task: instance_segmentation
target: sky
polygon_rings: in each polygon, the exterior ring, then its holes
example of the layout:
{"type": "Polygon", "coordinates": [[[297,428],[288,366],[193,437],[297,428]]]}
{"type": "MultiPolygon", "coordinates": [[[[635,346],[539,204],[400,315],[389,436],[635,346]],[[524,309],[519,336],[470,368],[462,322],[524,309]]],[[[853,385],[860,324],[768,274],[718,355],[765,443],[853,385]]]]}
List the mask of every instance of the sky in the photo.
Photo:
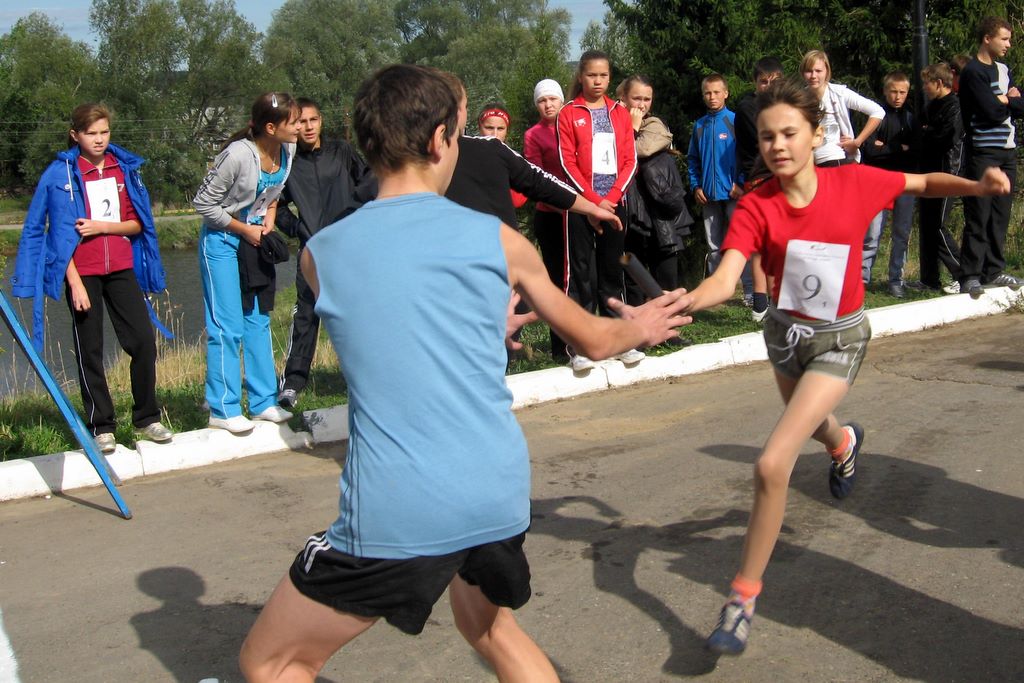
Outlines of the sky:
{"type": "MultiPolygon", "coordinates": [[[[0,35],[7,33],[18,19],[35,11],[43,12],[56,21],[72,39],[94,44],[95,40],[89,31],[88,16],[91,3],[87,0],[46,0],[40,5],[21,8],[12,8],[13,2],[3,4],[7,6],[0,10],[0,35]]],[[[591,20],[600,21],[606,11],[602,0],[547,0],[550,8],[566,8],[573,17],[570,38],[570,53],[576,52],[584,29],[591,20]]],[[[268,27],[273,11],[283,4],[283,0],[246,0],[235,3],[240,12],[262,32],[268,27]]]]}

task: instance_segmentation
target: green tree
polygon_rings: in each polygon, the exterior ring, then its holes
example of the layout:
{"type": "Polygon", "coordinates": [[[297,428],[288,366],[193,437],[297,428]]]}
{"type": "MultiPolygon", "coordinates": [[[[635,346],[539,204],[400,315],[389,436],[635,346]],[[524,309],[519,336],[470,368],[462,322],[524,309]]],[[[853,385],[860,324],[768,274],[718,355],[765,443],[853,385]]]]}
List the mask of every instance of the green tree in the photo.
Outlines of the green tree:
{"type": "Polygon", "coordinates": [[[90,50],[84,43],[73,41],[55,23],[42,13],[33,13],[16,22],[10,32],[0,37],[0,109],[6,134],[0,144],[0,179],[6,187],[28,187],[34,184],[40,173],[53,158],[54,152],[66,146],[70,112],[78,103],[94,98],[100,88],[96,76],[97,70],[90,50]]]}
{"type": "Polygon", "coordinates": [[[550,77],[562,80],[566,74],[565,62],[570,16],[563,10],[549,10],[546,0],[400,0],[395,7],[396,22],[404,42],[401,52],[404,61],[433,65],[460,75],[467,88],[472,133],[474,116],[485,103],[496,100],[504,103],[514,116],[509,138],[510,144],[517,146],[527,125],[536,120],[532,99],[533,85],[542,78],[550,77]]]}
{"type": "Polygon", "coordinates": [[[526,129],[539,119],[533,99],[533,91],[537,82],[548,77],[560,83],[566,93],[571,77],[571,70],[567,63],[568,28],[572,18],[563,10],[541,12],[530,24],[531,46],[519,56],[514,68],[510,69],[501,87],[501,95],[513,119],[509,137],[513,144],[521,140],[526,129]]]}
{"type": "Polygon", "coordinates": [[[350,0],[289,0],[276,12],[268,31],[263,59],[269,68],[282,70],[295,94],[316,100],[322,106],[328,131],[337,134],[347,120],[355,92],[362,81],[376,69],[399,60],[400,35],[395,22],[394,9],[390,1],[350,0]]]}
{"type": "Polygon", "coordinates": [[[236,12],[232,1],[225,0],[94,0],[90,14],[91,25],[99,38],[98,63],[106,103],[114,109],[113,140],[147,159],[146,177],[153,200],[178,205],[187,205],[205,171],[205,162],[229,133],[245,122],[248,104],[261,92],[282,84],[266,77],[260,58],[262,35],[236,12]]]}

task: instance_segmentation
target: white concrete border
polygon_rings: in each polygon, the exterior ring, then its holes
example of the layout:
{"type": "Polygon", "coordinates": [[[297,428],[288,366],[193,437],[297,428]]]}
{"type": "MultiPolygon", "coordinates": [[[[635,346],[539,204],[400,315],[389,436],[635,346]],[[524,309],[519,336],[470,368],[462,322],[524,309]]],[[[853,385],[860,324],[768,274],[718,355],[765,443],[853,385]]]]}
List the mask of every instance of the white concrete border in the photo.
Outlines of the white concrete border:
{"type": "MultiPolygon", "coordinates": [[[[303,413],[309,432],[294,432],[286,425],[259,423],[249,435],[237,436],[223,430],[205,429],[175,435],[173,443],[162,445],[140,441],[134,451],[120,445],[106,460],[120,480],[199,466],[247,456],[348,439],[348,407],[344,405],[303,413]]],[[[632,367],[617,361],[600,361],[591,370],[578,374],[565,367],[507,376],[506,381],[513,394],[513,409],[642,382],[700,373],[724,367],[767,360],[762,334],[753,332],[683,349],[665,356],[647,358],[632,367]]],[[[1024,300],[1024,290],[1015,293],[1007,288],[987,289],[978,301],[963,294],[900,304],[868,311],[874,338],[905,333],[1003,312],[1024,300]]],[[[41,495],[102,484],[94,469],[80,450],[0,462],[0,501],[41,495]]]]}

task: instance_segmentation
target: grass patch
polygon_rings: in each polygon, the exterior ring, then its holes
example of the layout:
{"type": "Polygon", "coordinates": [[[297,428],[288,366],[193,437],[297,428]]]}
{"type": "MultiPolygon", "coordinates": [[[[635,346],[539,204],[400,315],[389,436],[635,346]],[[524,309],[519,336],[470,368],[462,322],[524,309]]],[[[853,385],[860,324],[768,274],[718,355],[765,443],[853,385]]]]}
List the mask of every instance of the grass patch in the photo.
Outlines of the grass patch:
{"type": "MultiPolygon", "coordinates": [[[[163,422],[177,432],[205,427],[209,414],[202,409],[205,375],[204,345],[202,340],[190,342],[179,340],[158,342],[158,397],[163,407],[163,422]]],[[[0,460],[57,452],[78,447],[55,406],[46,394],[24,394],[0,400],[0,460]]],[[[729,336],[761,330],[738,295],[722,305],[695,315],[695,322],[682,330],[682,337],[695,344],[710,343],[729,336]]],[[[300,400],[300,411],[347,403],[347,387],[330,343],[321,332],[309,383],[300,400]]],[[[507,371],[512,374],[559,366],[552,358],[547,325],[536,323],[524,327],[522,335],[524,350],[513,355],[507,371]]],[[[123,357],[108,370],[108,380],[114,394],[119,427],[115,435],[120,443],[132,445],[131,400],[127,358],[123,357]]],[[[874,267],[875,280],[866,292],[865,307],[877,308],[908,301],[933,298],[941,294],[907,289],[907,299],[899,300],[889,296],[885,281],[889,251],[887,226],[874,267]]],[[[271,324],[274,353],[281,372],[290,334],[291,310],[295,296],[294,286],[278,293],[271,324]]],[[[197,240],[201,221],[187,217],[157,221],[161,248],[193,248],[197,240]]],[[[1008,270],[1019,275],[1024,271],[1024,197],[1014,203],[1006,246],[1008,270]]],[[[904,276],[907,281],[919,277],[917,230],[912,233],[904,276]]],[[[0,255],[14,253],[20,231],[0,231],[0,255]]],[[[175,320],[173,299],[163,296],[157,303],[161,320],[175,320]]],[[[962,207],[955,208],[949,226],[957,240],[962,232],[963,220],[962,207]]],[[[76,383],[71,381],[65,389],[77,409],[82,410],[76,383]]],[[[649,355],[662,355],[676,351],[678,347],[664,345],[646,350],[649,355]]],[[[293,428],[301,427],[301,416],[291,422],[293,428]]],[[[1024,310],[1024,304],[1014,310],[1024,310]]]]}

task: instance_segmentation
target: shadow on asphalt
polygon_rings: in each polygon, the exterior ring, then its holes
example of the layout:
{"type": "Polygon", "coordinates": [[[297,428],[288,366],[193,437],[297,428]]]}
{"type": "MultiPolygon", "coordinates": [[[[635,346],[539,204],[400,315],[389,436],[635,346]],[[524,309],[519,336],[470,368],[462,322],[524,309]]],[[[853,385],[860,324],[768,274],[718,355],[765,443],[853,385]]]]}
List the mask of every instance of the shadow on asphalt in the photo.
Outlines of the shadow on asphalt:
{"type": "MultiPolygon", "coordinates": [[[[794,472],[790,486],[811,500],[861,518],[873,528],[906,541],[939,548],[973,548],[998,549],[1000,559],[1010,565],[1024,568],[1024,538],[1019,531],[1024,515],[1024,499],[989,490],[949,478],[946,470],[935,466],[865,450],[858,460],[858,480],[854,495],[840,503],[828,495],[826,485],[827,459],[803,456],[794,472]]],[[[753,463],[760,449],[744,445],[712,445],[699,450],[715,457],[735,462],[753,463]]],[[[918,441],[918,446],[924,454],[931,445],[918,441]]]]}
{"type": "MultiPolygon", "coordinates": [[[[792,627],[809,629],[886,667],[898,676],[928,681],[969,680],[1024,680],[1024,661],[1019,656],[1024,630],[995,622],[846,561],[805,548],[785,526],[765,576],[766,591],[758,601],[757,615],[792,627]]],[[[803,457],[794,472],[790,487],[827,509],[836,508],[858,517],[877,530],[909,542],[944,548],[1000,548],[1000,558],[1009,565],[1024,566],[1018,523],[1024,516],[1024,500],[951,479],[942,468],[865,451],[858,462],[858,489],[852,497],[839,503],[827,494],[825,458],[803,457]]],[[[731,510],[716,518],[669,525],[620,539],[627,552],[634,556],[647,547],[665,548],[662,535],[679,534],[680,555],[671,568],[687,578],[724,590],[739,561],[747,513],[731,510]],[[703,545],[700,557],[686,551],[701,537],[692,534],[714,527],[736,526],[737,535],[703,545]]],[[[752,465],[761,449],[745,445],[720,444],[699,449],[713,457],[752,465]]],[[[841,533],[842,518],[821,519],[829,513],[814,510],[799,517],[815,519],[818,526],[831,525],[841,533]]],[[[872,546],[865,553],[886,552],[872,546]]],[[[794,516],[792,503],[786,521],[794,516]]],[[[913,572],[913,558],[905,570],[913,572]]]]}
{"type": "MultiPolygon", "coordinates": [[[[138,634],[140,647],[152,653],[177,682],[192,683],[207,678],[215,678],[222,682],[243,680],[236,660],[241,644],[263,606],[244,603],[204,604],[199,601],[206,589],[204,580],[191,569],[180,567],[162,567],[142,572],[137,579],[138,589],[163,603],[158,609],[133,615],[130,622],[138,634]]],[[[327,678],[317,678],[318,683],[332,683],[327,678]]]]}
{"type": "MultiPolygon", "coordinates": [[[[785,538],[795,533],[785,526],[765,578],[767,589],[758,602],[752,638],[757,639],[757,617],[814,632],[881,665],[897,676],[926,681],[973,680],[1024,680],[1024,663],[1019,656],[1024,630],[996,623],[844,560],[813,551],[785,538]]],[[[589,543],[595,587],[625,599],[656,621],[670,639],[671,654],[662,667],[666,673],[692,677],[712,671],[716,659],[702,648],[706,632],[696,630],[677,617],[670,602],[638,587],[634,577],[642,553],[647,550],[675,553],[667,568],[685,578],[724,592],[738,564],[748,512],[732,509],[712,518],[690,520],[659,526],[623,524],[620,513],[599,500],[582,496],[533,501],[534,520],[530,533],[589,543]],[[559,511],[566,503],[589,503],[604,520],[563,516],[559,511]],[[735,535],[722,537],[722,529],[735,529],[735,535]]],[[[721,447],[745,457],[756,450],[745,447],[721,447]]],[[[717,618],[712,613],[700,628],[709,630],[717,618]]],[[[823,480],[818,482],[819,495],[828,496],[823,480]]],[[[670,596],[672,601],[686,601],[684,593],[670,596]]]]}

